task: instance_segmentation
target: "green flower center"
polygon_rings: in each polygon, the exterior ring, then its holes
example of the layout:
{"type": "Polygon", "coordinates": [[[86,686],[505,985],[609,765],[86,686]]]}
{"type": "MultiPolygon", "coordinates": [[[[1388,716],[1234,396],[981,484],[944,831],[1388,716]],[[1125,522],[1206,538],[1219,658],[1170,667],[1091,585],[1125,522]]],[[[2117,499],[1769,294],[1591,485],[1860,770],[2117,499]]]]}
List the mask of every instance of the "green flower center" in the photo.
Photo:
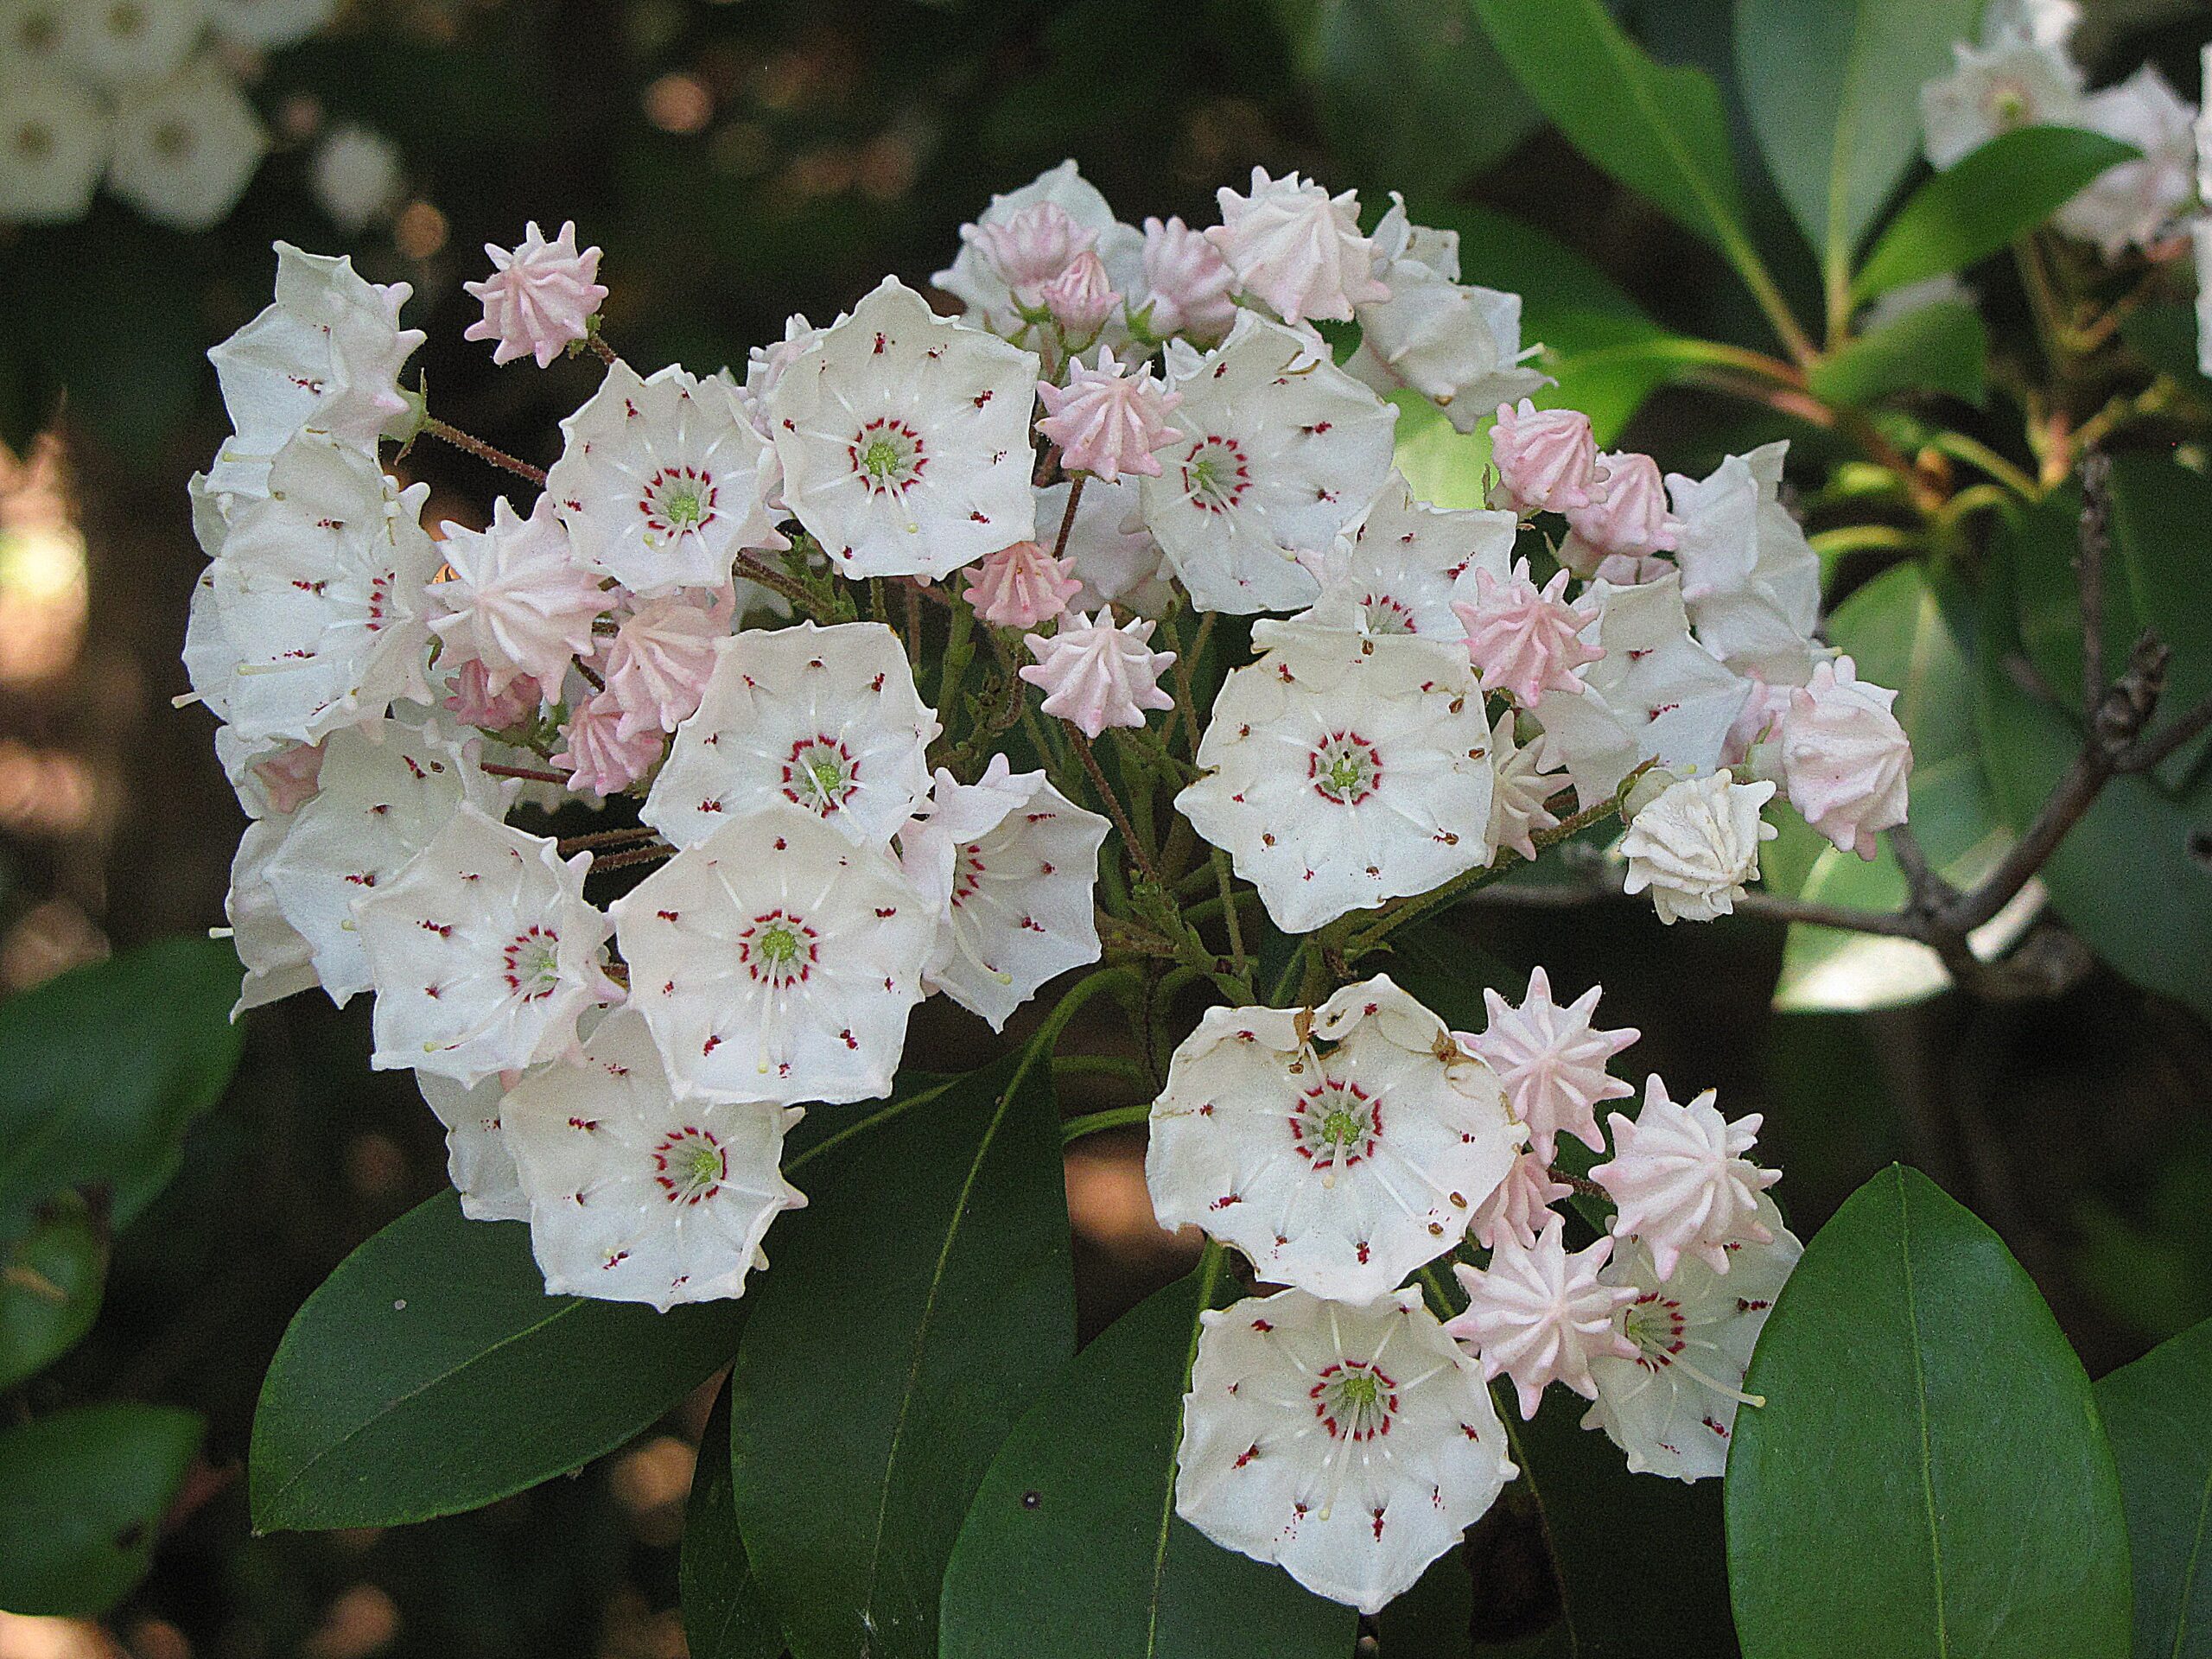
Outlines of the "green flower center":
{"type": "Polygon", "coordinates": [[[756,942],[756,946],[761,956],[772,964],[781,967],[789,963],[798,956],[800,942],[796,931],[781,924],[773,924],[762,931],[756,942]]]}
{"type": "Polygon", "coordinates": [[[863,468],[878,482],[887,481],[899,467],[901,458],[898,448],[887,438],[878,438],[868,445],[862,457],[863,468]]]}
{"type": "Polygon", "coordinates": [[[1317,1415],[1331,1437],[1363,1441],[1387,1430],[1398,1406],[1395,1382],[1370,1363],[1347,1359],[1325,1368],[1309,1392],[1317,1415]]]}
{"type": "Polygon", "coordinates": [[[1325,1142],[1339,1147],[1347,1146],[1364,1131],[1361,1119],[1348,1109],[1339,1107],[1326,1113],[1321,1126],[1322,1136],[1325,1142]]]}

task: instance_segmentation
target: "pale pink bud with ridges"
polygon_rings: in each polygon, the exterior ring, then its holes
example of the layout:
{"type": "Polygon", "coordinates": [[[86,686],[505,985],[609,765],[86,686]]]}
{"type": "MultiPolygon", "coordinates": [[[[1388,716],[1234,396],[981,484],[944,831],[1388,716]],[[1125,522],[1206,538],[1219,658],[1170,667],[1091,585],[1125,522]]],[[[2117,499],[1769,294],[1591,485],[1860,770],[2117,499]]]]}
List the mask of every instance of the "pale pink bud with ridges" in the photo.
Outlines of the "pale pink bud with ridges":
{"type": "Polygon", "coordinates": [[[1811,825],[1841,850],[1874,858],[1877,832],[1906,822],[1912,754],[1909,737],[1891,710],[1897,691],[1857,679],[1853,658],[1846,656],[1815,665],[1809,684],[1792,690],[1781,727],[1783,768],[1790,803],[1811,825]]]}
{"type": "Polygon", "coordinates": [[[1539,410],[1525,397],[1517,407],[1501,404],[1491,435],[1492,456],[1506,494],[1522,512],[1567,512],[1603,501],[1607,491],[1588,416],[1578,411],[1563,409],[1539,410]]]}
{"type": "Polygon", "coordinates": [[[478,658],[461,662],[456,673],[448,681],[448,693],[441,704],[465,724],[492,732],[503,731],[519,723],[540,706],[543,694],[539,682],[526,675],[514,677],[495,690],[485,664],[478,658]]]}
{"type": "Polygon", "coordinates": [[[1064,613],[1068,601],[1081,590],[1082,582],[1072,575],[1067,562],[1056,559],[1037,541],[1022,541],[993,553],[984,560],[963,595],[982,619],[994,626],[1028,629],[1064,613]]]}
{"type": "Polygon", "coordinates": [[[1278,180],[1255,166],[1247,197],[1224,186],[1216,193],[1224,223],[1205,232],[1234,271],[1243,290],[1268,305],[1285,323],[1295,326],[1309,319],[1350,321],[1355,306],[1389,300],[1391,289],[1373,276],[1374,243],[1358,232],[1357,194],[1348,191],[1332,198],[1325,188],[1293,172],[1278,180]]]}
{"type": "Polygon", "coordinates": [[[1142,265],[1151,310],[1147,330],[1155,339],[1183,334],[1201,344],[1211,344],[1227,334],[1235,321],[1238,308],[1231,296],[1236,275],[1203,232],[1187,226],[1179,216],[1164,221],[1154,217],[1145,219],[1142,265]]]}
{"type": "Polygon", "coordinates": [[[1119,304],[1122,297],[1114,290],[1102,260],[1095,251],[1086,251],[1077,257],[1064,271],[1043,286],[1038,297],[1067,335],[1079,340],[1096,334],[1119,304]]]}
{"type": "Polygon", "coordinates": [[[1549,1205],[1573,1192],[1571,1185],[1554,1180],[1545,1159],[1526,1151],[1518,1156],[1503,1180],[1474,1211],[1469,1229],[1478,1243],[1486,1249],[1496,1246],[1501,1239],[1510,1238],[1525,1248],[1535,1244],[1540,1229],[1552,1215],[1549,1205]]]}
{"type": "Polygon", "coordinates": [[[1019,670],[1020,678],[1046,690],[1043,712],[1068,721],[1090,738],[1097,738],[1108,727],[1141,728],[1147,709],[1165,710],[1173,706],[1173,698],[1159,689],[1159,677],[1175,659],[1173,652],[1154,652],[1147,646],[1156,624],[1148,620],[1135,620],[1117,628],[1108,608],[1090,618],[1074,613],[1052,638],[1028,633],[1023,642],[1039,660],[1019,670]]]}
{"type": "Polygon", "coordinates": [[[1559,570],[1541,591],[1534,585],[1524,559],[1502,583],[1484,569],[1475,569],[1476,601],[1454,601],[1452,609],[1467,630],[1467,646],[1485,693],[1505,692],[1523,708],[1534,708],[1548,689],[1578,694],[1585,688],[1573,670],[1604,658],[1604,650],[1580,638],[1592,618],[1563,598],[1567,573],[1559,570]]]}
{"type": "Polygon", "coordinates": [[[605,653],[606,691],[616,699],[622,711],[617,732],[626,741],[643,732],[671,732],[696,709],[715,663],[717,640],[728,635],[734,596],[727,587],[707,606],[679,594],[642,603],[624,620],[605,653]]]}
{"type": "Polygon", "coordinates": [[[465,340],[495,340],[494,362],[500,365],[528,353],[542,369],[570,344],[587,337],[588,321],[609,292],[595,280],[602,252],[596,246],[578,253],[574,223],[564,223],[558,236],[548,243],[534,221],[527,226],[524,239],[512,251],[487,244],[485,250],[495,270],[490,278],[464,283],[465,291],[483,302],[485,315],[464,332],[465,340]]]}
{"type": "Polygon", "coordinates": [[[1597,457],[1605,475],[1603,499],[1567,509],[1566,515],[1576,537],[1600,554],[1631,556],[1637,558],[1675,549],[1681,524],[1670,513],[1662,475],[1655,459],[1645,454],[1613,452],[1597,457]]]}
{"type": "Polygon", "coordinates": [[[1564,1221],[1554,1213],[1531,1246],[1509,1237],[1498,1243],[1487,1271],[1459,1264],[1454,1271],[1468,1297],[1467,1309],[1444,1327],[1453,1338],[1477,1349],[1487,1379],[1505,1374],[1514,1383],[1523,1421],[1534,1417],[1544,1387],[1557,1381],[1590,1400],[1598,1397],[1589,1361],[1599,1355],[1634,1360],[1638,1351],[1616,1323],[1618,1313],[1641,1294],[1634,1286],[1607,1286],[1598,1279],[1614,1243],[1604,1237],[1571,1255],[1564,1247],[1564,1221]]]}
{"type": "Polygon", "coordinates": [[[1592,1020],[1602,988],[1594,986],[1565,1007],[1554,1002],[1545,969],[1533,969],[1521,1005],[1510,1005],[1493,988],[1484,988],[1487,1026],[1481,1034],[1454,1033],[1461,1046],[1484,1062],[1503,1084],[1513,1116],[1528,1128],[1534,1155],[1548,1164],[1560,1134],[1573,1135],[1594,1151],[1605,1145],[1594,1115],[1598,1102],[1632,1096],[1630,1085],[1609,1075],[1606,1063],[1641,1035],[1637,1027],[1598,1030],[1592,1020]]]}
{"type": "Polygon", "coordinates": [[[1612,1159],[1592,1168],[1591,1176],[1617,1204],[1610,1228],[1615,1238],[1637,1238],[1647,1246],[1662,1281],[1672,1276],[1681,1255],[1694,1255],[1719,1274],[1728,1272],[1730,1243],[1773,1242],[1773,1233],[1758,1218],[1758,1194],[1780,1179],[1780,1171],[1760,1168],[1748,1160],[1764,1118],[1754,1113],[1730,1122],[1717,1111],[1714,1090],[1707,1090],[1688,1103],[1673,1103],[1662,1081],[1655,1074],[1647,1078],[1643,1105],[1634,1122],[1617,1112],[1608,1118],[1615,1150],[1612,1159]]]}
{"type": "Polygon", "coordinates": [[[618,697],[603,691],[581,708],[561,729],[563,747],[550,757],[551,766],[569,772],[570,788],[604,797],[618,793],[644,776],[661,756],[664,739],[657,729],[636,731],[625,737],[620,730],[626,714],[618,697]]]}
{"type": "Polygon", "coordinates": [[[1124,473],[1159,477],[1162,469],[1154,452],[1181,439],[1185,435],[1166,425],[1166,416],[1184,400],[1181,393],[1168,391],[1147,366],[1130,375],[1108,347],[1101,346],[1096,366],[1087,368],[1078,360],[1070,367],[1070,384],[1064,388],[1040,382],[1038,392],[1048,413],[1036,423],[1039,431],[1062,448],[1064,466],[1071,470],[1092,473],[1109,483],[1124,473]]]}
{"type": "Polygon", "coordinates": [[[1021,209],[1000,222],[963,226],[962,238],[982,252],[1020,305],[1033,309],[1040,303],[1043,288],[1070,268],[1080,255],[1094,249],[1098,233],[1078,224],[1060,205],[1047,200],[1021,209]]]}

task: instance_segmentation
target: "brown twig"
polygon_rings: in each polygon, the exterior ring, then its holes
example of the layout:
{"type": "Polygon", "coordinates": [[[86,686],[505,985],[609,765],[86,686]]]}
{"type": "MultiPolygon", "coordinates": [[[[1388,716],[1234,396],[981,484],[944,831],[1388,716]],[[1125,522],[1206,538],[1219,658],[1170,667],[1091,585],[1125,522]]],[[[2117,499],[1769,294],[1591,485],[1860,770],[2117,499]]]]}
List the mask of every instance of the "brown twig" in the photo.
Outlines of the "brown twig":
{"type": "Polygon", "coordinates": [[[1145,849],[1138,840],[1124,809],[1109,783],[1096,759],[1090,741],[1080,729],[1071,725],[1067,729],[1071,744],[1093,786],[1101,798],[1133,860],[1147,880],[1165,891],[1165,884],[1145,849]]]}
{"type": "Polygon", "coordinates": [[[548,477],[544,470],[505,453],[493,445],[433,416],[426,416],[422,430],[490,464],[512,473],[542,486],[548,477]]]}

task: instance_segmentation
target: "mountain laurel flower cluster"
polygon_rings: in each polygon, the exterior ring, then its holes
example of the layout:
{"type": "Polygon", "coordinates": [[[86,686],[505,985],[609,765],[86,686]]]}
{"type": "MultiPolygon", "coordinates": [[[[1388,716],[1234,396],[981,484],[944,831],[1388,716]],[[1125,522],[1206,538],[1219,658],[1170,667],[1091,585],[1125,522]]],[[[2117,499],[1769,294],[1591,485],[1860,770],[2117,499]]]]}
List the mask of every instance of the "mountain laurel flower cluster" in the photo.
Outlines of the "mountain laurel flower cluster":
{"type": "Polygon", "coordinates": [[[1852,854],[1905,819],[1911,751],[1881,689],[1818,639],[1819,565],[1784,500],[1779,444],[1686,479],[1643,454],[1601,452],[1583,413],[1545,406],[1512,296],[1461,283],[1457,238],[1292,175],[1221,190],[1219,225],[1122,221],[1070,162],[991,202],[934,281],[948,311],[890,276],[822,327],[798,316],[734,372],[631,365],[599,328],[600,257],[568,225],[491,253],[467,336],[516,365],[589,352],[604,367],[544,474],[438,420],[403,375],[423,334],[402,322],[409,290],[280,244],[273,304],[213,354],[234,430],[191,492],[207,565],[194,594],[184,660],[246,817],[227,909],[248,1008],[308,988],[373,998],[374,1066],[413,1071],[448,1140],[465,1214],[525,1224],[548,1292],[670,1306],[742,1295],[779,1216],[807,1201],[785,1173],[785,1135],[810,1111],[844,1127],[902,1086],[910,1020],[940,994],[995,1032],[1044,996],[1022,1063],[1046,1058],[1091,993],[1125,990],[1153,1052],[1145,1177],[1160,1224],[1197,1228],[1246,1294],[1213,1299],[1192,1333],[1174,1506],[1205,1535],[1370,1613],[1412,1585],[1516,1477],[1490,1383],[1510,1381],[1522,1415],[1556,1382],[1638,1469],[1692,1480],[1721,1471],[1753,1340],[1797,1252],[1754,1157],[1758,1122],[1649,1077],[1634,1116],[1599,1111],[1636,1091],[1610,1068],[1638,1033],[1599,1025],[1596,985],[1556,1001],[1548,975],[1459,1004],[1389,951],[1463,898],[1576,836],[1665,921],[1711,919],[1743,902],[1782,810],[1852,854]],[[1491,506],[1433,506],[1396,469],[1389,397],[1427,399],[1492,442],[1491,506]],[[463,521],[426,525],[407,446],[447,439],[505,469],[463,521]]]}

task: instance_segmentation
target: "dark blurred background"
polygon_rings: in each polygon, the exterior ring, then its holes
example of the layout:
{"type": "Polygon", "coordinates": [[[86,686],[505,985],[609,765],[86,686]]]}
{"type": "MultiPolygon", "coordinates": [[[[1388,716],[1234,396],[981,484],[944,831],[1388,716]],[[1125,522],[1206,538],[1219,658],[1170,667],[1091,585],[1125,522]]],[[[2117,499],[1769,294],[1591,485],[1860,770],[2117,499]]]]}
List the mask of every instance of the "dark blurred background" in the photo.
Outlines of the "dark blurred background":
{"type": "MultiPolygon", "coordinates": [[[[104,197],[79,226],[0,234],[0,410],[12,459],[0,458],[0,983],[17,990],[117,947],[217,923],[240,817],[213,757],[206,715],[172,709],[187,598],[198,568],[182,486],[226,429],[202,353],[268,302],[272,237],[353,256],[372,280],[411,282],[431,404],[442,416],[542,463],[598,372],[588,361],[493,370],[486,347],[461,341],[484,245],[569,219],[606,251],[607,335],[641,365],[737,366],[796,309],[825,321],[888,270],[920,286],[990,196],[1072,155],[1124,217],[1213,218],[1213,189],[1260,164],[1361,188],[1372,216],[1395,186],[1419,200],[1477,202],[1541,227],[1672,326],[1757,342],[1758,323],[1711,253],[1594,172],[1545,129],[1454,0],[1096,0],[1059,5],[836,0],[397,0],[350,6],[321,38],[274,56],[253,93],[278,147],[229,221],[196,237],[156,229],[104,197]],[[316,207],[307,167],[317,136],[351,122],[387,135],[404,159],[389,215],[348,236],[316,207]]],[[[350,1248],[445,1180],[440,1133],[406,1077],[369,1071],[366,999],[340,1014],[314,995],[257,1014],[227,1101],[194,1132],[182,1175],[119,1246],[93,1338],[31,1387],[31,1406],[115,1395],[193,1405],[214,1427],[155,1572],[108,1629],[0,1616],[0,1659],[239,1659],[680,1654],[674,1553],[705,1396],[625,1453],[485,1512],[391,1533],[248,1537],[241,1473],[256,1390],[289,1316],[350,1248]]],[[[1484,978],[1516,990],[1539,961],[1565,993],[1603,979],[1606,1022],[1643,1028],[1631,1063],[1767,1118],[1762,1140],[1802,1235],[1889,1159],[1916,1162],[1999,1229],[2039,1283],[2094,1376],[2212,1312],[2212,1039],[2198,1017],[2098,970],[2054,1004],[1982,1007],[1951,995],[1877,1014],[1772,1013],[1782,933],[1753,921],[1662,930],[1641,906],[1465,910],[1443,948],[1467,1024],[1484,978]]],[[[1179,1269],[1190,1253],[1152,1225],[1134,1135],[1080,1142],[1068,1166],[1087,1333],[1179,1269]]],[[[1660,392],[1624,436],[1684,473],[1787,429],[1712,396],[1660,392]]],[[[2089,9],[2092,70],[2158,57],[2187,90],[2204,8],[2131,0],[2089,9]]],[[[1717,64],[1729,53],[1725,0],[1657,0],[1629,10],[1658,54],[1717,64]]],[[[484,520],[499,480],[460,454],[421,448],[400,465],[434,486],[430,519],[484,520]]],[[[916,1027],[915,1060],[948,1071],[990,1052],[980,1024],[935,1004],[916,1027]]]]}

